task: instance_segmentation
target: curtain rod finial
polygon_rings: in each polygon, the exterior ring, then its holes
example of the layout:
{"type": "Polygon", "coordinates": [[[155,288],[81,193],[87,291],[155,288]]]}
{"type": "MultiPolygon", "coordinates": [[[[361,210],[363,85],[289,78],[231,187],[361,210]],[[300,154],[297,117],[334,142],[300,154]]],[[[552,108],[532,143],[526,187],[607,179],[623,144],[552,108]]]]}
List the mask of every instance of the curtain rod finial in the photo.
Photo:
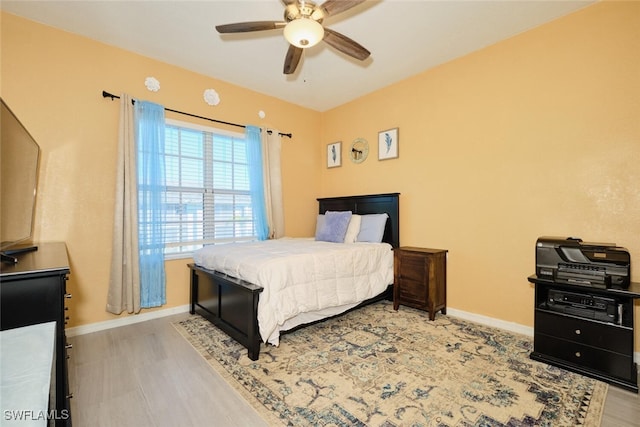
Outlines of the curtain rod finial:
{"type": "Polygon", "coordinates": [[[107,97],[111,98],[112,101],[119,97],[116,96],[103,90],[102,93],[103,98],[107,98],[107,97]]]}

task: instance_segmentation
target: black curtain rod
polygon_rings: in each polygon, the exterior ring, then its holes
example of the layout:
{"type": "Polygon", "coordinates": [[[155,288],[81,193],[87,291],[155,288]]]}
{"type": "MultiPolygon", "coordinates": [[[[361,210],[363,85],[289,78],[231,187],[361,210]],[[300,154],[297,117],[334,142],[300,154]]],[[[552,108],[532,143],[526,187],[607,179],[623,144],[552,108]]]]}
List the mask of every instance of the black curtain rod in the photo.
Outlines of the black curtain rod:
{"type": "MultiPolygon", "coordinates": [[[[201,119],[223,124],[237,127],[246,128],[245,125],[228,122],[218,120],[193,114],[180,111],[164,107],[165,111],[168,111],[188,116],[201,119]]],[[[111,98],[111,100],[120,99],[120,96],[115,95],[110,93],[103,90],[102,95],[105,98],[111,98]]],[[[279,132],[279,136],[285,136],[289,138],[293,138],[291,133],[285,133],[279,132]]],[[[268,133],[271,134],[273,130],[267,130],[268,133]]],[[[132,100],[132,103],[135,103],[135,100],[132,100]]]]}

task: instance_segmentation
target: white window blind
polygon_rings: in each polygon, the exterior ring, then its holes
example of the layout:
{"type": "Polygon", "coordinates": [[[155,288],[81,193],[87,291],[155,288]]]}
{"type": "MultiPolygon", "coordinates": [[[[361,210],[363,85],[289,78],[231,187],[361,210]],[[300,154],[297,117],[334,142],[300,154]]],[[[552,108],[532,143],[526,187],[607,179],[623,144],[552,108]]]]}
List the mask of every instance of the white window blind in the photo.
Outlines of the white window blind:
{"type": "Polygon", "coordinates": [[[166,210],[165,231],[166,239],[165,254],[170,255],[190,253],[206,244],[253,240],[256,235],[253,224],[249,179],[244,134],[228,132],[208,127],[197,126],[168,119],[165,131],[165,153],[166,187],[165,204],[166,210]]]}

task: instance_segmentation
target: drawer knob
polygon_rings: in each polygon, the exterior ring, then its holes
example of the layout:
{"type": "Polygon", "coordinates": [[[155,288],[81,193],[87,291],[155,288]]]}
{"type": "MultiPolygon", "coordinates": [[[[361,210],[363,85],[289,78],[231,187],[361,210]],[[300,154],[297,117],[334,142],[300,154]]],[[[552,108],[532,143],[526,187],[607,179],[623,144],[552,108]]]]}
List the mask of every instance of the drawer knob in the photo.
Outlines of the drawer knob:
{"type": "Polygon", "coordinates": [[[576,335],[580,335],[581,334],[581,330],[580,329],[576,329],[575,332],[576,335]]]}
{"type": "Polygon", "coordinates": [[[575,353],[575,356],[579,358],[580,356],[581,358],[581,354],[579,351],[575,353]]]}

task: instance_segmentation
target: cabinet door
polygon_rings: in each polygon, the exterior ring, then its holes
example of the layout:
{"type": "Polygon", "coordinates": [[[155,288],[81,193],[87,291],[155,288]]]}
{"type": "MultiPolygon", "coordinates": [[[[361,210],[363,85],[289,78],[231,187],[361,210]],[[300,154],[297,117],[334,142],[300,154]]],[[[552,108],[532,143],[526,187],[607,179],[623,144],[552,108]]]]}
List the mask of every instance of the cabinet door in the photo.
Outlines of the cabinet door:
{"type": "Polygon", "coordinates": [[[402,301],[411,303],[421,306],[426,306],[428,299],[428,292],[427,279],[429,276],[429,264],[426,257],[422,254],[409,252],[400,252],[397,257],[397,267],[396,284],[398,287],[399,296],[402,301]]]}

